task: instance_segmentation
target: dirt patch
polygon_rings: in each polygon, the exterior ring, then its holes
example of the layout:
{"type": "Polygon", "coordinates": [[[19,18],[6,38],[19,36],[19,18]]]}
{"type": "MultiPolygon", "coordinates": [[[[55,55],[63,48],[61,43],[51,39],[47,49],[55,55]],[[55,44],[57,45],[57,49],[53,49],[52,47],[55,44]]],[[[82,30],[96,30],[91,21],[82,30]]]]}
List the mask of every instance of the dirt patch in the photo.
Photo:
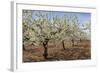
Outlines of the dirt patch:
{"type": "Polygon", "coordinates": [[[32,52],[28,51],[24,51],[24,57],[23,58],[24,62],[34,62],[47,61],[53,61],[66,60],[78,60],[91,59],[91,53],[90,49],[80,49],[76,48],[78,49],[73,48],[69,48],[71,49],[62,50],[51,53],[50,52],[47,59],[44,59],[43,55],[39,53],[34,53],[31,51],[32,52]]]}
{"type": "Polygon", "coordinates": [[[50,61],[54,61],[67,60],[65,61],[70,60],[82,60],[91,59],[91,46],[90,48],[91,44],[90,46],[90,41],[84,41],[86,42],[82,42],[77,45],[73,46],[66,46],[69,44],[65,44],[66,48],[65,46],[66,49],[65,50],[63,49],[61,44],[54,46],[56,45],[49,45],[48,48],[48,56],[46,60],[43,56],[44,48],[43,47],[39,47],[35,48],[32,47],[32,49],[28,49],[23,51],[23,62],[35,62],[50,61]]]}

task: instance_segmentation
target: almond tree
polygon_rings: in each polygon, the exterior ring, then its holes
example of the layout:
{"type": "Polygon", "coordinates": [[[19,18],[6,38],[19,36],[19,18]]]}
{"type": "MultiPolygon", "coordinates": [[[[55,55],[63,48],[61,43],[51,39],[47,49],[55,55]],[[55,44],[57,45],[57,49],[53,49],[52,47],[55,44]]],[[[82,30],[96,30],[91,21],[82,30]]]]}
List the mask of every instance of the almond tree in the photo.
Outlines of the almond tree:
{"type": "Polygon", "coordinates": [[[31,22],[32,24],[32,20],[31,17],[32,19],[32,14],[31,10],[23,10],[22,17],[22,21],[23,33],[23,48],[25,51],[25,43],[30,41],[30,37],[31,39],[30,34],[31,31],[30,26],[31,22]]]}
{"type": "Polygon", "coordinates": [[[65,40],[69,37],[67,37],[69,34],[69,29],[68,25],[69,27],[68,21],[66,16],[58,17],[56,16],[54,19],[54,24],[56,24],[57,32],[56,36],[56,40],[57,40],[62,43],[62,46],[64,50],[66,49],[65,46],[65,40]]]}
{"type": "Polygon", "coordinates": [[[50,22],[52,20],[48,18],[48,13],[39,13],[41,12],[37,13],[33,16],[35,16],[35,19],[33,19],[33,24],[30,26],[33,28],[31,28],[33,31],[32,35],[33,34],[32,36],[34,43],[38,44],[39,46],[39,44],[43,45],[44,49],[44,51],[43,55],[45,59],[47,59],[48,53],[48,43],[50,40],[54,40],[56,38],[57,30],[55,27],[57,26],[53,25],[55,24],[50,22]]]}
{"type": "Polygon", "coordinates": [[[83,30],[85,34],[85,38],[86,40],[90,40],[91,34],[91,22],[89,20],[88,22],[84,24],[83,29],[83,30]]]}
{"type": "Polygon", "coordinates": [[[74,46],[74,42],[75,40],[79,40],[80,38],[80,34],[81,30],[79,26],[80,26],[78,22],[78,18],[76,16],[72,16],[69,18],[70,30],[70,36],[69,34],[70,38],[71,36],[72,46],[74,46]]]}
{"type": "Polygon", "coordinates": [[[56,17],[58,16],[54,17],[54,26],[56,23],[56,27],[54,28],[57,28],[57,32],[58,31],[56,35],[57,38],[55,39],[59,40],[60,43],[61,41],[63,49],[65,50],[66,49],[65,46],[65,40],[69,40],[69,38],[72,42],[73,47],[74,45],[74,40],[76,40],[80,39],[80,34],[81,30],[79,26],[78,20],[76,16],[66,17],[68,16],[56,17]]]}

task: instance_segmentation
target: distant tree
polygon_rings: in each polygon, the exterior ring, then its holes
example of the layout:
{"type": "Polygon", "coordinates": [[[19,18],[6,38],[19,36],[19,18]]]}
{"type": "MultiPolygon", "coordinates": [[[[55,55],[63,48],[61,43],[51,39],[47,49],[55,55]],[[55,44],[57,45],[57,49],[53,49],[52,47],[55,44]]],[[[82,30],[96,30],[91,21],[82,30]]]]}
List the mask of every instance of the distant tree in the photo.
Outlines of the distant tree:
{"type": "Polygon", "coordinates": [[[85,38],[86,40],[90,40],[91,34],[91,22],[89,20],[86,24],[85,22],[83,29],[84,27],[83,31],[85,32],[86,37],[85,38]]]}
{"type": "Polygon", "coordinates": [[[82,25],[80,29],[81,29],[80,32],[80,43],[81,41],[82,40],[90,40],[91,34],[91,24],[89,20],[88,22],[82,25]]]}
{"type": "Polygon", "coordinates": [[[75,16],[70,16],[69,19],[69,24],[68,22],[69,26],[68,32],[69,34],[68,35],[70,38],[72,42],[72,46],[74,46],[74,42],[75,40],[79,40],[80,39],[80,35],[79,35],[81,31],[80,27],[78,26],[80,26],[78,20],[79,19],[75,16]]]}
{"type": "Polygon", "coordinates": [[[66,40],[69,33],[68,25],[69,27],[68,21],[66,16],[61,17],[57,17],[57,15],[54,19],[54,24],[56,24],[57,31],[56,38],[57,36],[56,40],[59,40],[60,43],[61,41],[63,49],[65,50],[66,49],[65,46],[65,40],[66,40]]]}

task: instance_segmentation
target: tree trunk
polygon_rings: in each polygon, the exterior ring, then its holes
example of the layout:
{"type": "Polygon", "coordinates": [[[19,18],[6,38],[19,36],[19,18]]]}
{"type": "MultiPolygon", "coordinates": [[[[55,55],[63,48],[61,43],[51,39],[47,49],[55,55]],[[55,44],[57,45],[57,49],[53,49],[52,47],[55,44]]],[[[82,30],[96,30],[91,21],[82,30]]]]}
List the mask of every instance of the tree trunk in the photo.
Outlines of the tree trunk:
{"type": "Polygon", "coordinates": [[[74,40],[72,38],[72,46],[74,46],[74,40]]]}
{"type": "Polygon", "coordinates": [[[48,55],[47,49],[47,45],[45,45],[44,48],[44,54],[43,55],[46,60],[48,55]]]}
{"type": "Polygon", "coordinates": [[[23,43],[23,50],[25,50],[25,45],[23,43]]]}
{"type": "Polygon", "coordinates": [[[80,43],[82,41],[80,38],[80,43]]]}
{"type": "Polygon", "coordinates": [[[43,42],[44,51],[43,55],[45,59],[47,59],[48,53],[48,41],[50,40],[45,40],[47,41],[43,42]]]}
{"type": "Polygon", "coordinates": [[[65,50],[65,48],[64,39],[62,42],[63,49],[65,50]]]}

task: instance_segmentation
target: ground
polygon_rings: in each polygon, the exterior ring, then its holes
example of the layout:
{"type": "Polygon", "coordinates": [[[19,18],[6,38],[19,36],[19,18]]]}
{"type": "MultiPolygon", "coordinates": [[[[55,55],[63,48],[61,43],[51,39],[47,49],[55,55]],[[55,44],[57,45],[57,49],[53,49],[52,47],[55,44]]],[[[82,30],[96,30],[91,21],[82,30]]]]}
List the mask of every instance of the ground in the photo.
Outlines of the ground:
{"type": "Polygon", "coordinates": [[[44,48],[42,46],[36,47],[35,47],[31,45],[30,45],[27,47],[25,48],[29,48],[27,50],[23,50],[23,62],[36,62],[51,61],[59,61],[66,60],[64,61],[71,60],[82,60],[91,59],[91,54],[90,41],[82,41],[77,44],[77,45],[74,43],[76,45],[72,46],[70,42],[65,42],[65,47],[66,47],[65,51],[62,47],[61,43],[56,46],[54,45],[56,44],[53,44],[49,43],[48,48],[48,56],[46,60],[43,56],[44,48]]]}

